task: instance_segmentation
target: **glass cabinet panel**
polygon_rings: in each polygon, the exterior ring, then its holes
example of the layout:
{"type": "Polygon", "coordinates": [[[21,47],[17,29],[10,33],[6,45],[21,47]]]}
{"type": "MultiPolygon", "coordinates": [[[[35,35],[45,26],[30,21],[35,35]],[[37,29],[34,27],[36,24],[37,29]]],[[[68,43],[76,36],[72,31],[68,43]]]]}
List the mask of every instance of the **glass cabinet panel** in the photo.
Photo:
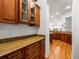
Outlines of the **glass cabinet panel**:
{"type": "Polygon", "coordinates": [[[34,21],[35,19],[35,5],[34,0],[31,0],[31,21],[34,21]]]}
{"type": "Polygon", "coordinates": [[[28,12],[27,14],[28,10],[28,0],[22,0],[22,20],[26,20],[25,21],[29,18],[27,18],[28,16],[28,12]]]}

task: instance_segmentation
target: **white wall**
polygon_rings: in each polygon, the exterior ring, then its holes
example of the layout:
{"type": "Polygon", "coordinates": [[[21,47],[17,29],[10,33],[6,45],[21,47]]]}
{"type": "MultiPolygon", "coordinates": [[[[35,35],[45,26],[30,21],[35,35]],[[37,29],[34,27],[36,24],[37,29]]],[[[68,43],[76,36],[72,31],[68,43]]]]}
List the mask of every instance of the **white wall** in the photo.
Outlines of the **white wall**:
{"type": "Polygon", "coordinates": [[[37,34],[41,34],[46,35],[46,39],[45,46],[46,44],[45,48],[45,50],[46,48],[45,53],[46,58],[49,54],[49,43],[50,45],[49,40],[49,30],[48,26],[49,20],[49,6],[47,4],[47,0],[42,0],[44,1],[40,0],[39,0],[40,4],[39,2],[41,8],[40,11],[41,12],[40,19],[40,28],[38,29],[37,27],[37,34]]]}
{"type": "Polygon", "coordinates": [[[36,29],[32,27],[27,26],[27,25],[20,24],[14,25],[16,24],[12,25],[14,24],[6,24],[0,23],[0,39],[8,38],[13,37],[26,35],[35,34],[36,33],[36,29]]]}
{"type": "Polygon", "coordinates": [[[73,59],[79,59],[79,0],[73,0],[72,13],[72,41],[73,53],[73,59]]]}

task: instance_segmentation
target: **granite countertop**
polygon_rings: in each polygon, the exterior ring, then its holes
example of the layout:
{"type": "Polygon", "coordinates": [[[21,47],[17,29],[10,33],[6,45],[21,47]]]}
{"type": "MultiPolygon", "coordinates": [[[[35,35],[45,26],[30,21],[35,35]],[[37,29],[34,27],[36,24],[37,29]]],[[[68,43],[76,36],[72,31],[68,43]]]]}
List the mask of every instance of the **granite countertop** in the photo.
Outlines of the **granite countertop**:
{"type": "Polygon", "coordinates": [[[72,32],[62,31],[50,31],[50,34],[55,33],[67,34],[72,34],[72,32]]]}
{"type": "Polygon", "coordinates": [[[31,37],[24,39],[12,41],[3,43],[0,43],[0,57],[1,57],[7,54],[19,49],[29,45],[36,42],[41,40],[45,38],[44,36],[34,36],[32,37],[31,37]]]}

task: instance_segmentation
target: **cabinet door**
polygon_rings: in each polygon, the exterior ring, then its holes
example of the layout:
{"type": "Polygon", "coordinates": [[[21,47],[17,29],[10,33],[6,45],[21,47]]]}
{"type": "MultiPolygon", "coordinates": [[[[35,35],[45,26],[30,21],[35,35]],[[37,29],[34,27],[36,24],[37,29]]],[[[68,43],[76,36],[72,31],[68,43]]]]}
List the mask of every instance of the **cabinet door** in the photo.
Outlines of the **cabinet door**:
{"type": "Polygon", "coordinates": [[[29,46],[28,47],[28,52],[27,50],[28,57],[32,57],[35,53],[39,52],[39,42],[37,42],[29,46]]]}
{"type": "Polygon", "coordinates": [[[40,26],[40,8],[36,3],[35,8],[35,26],[40,26]]]}
{"type": "Polygon", "coordinates": [[[30,25],[38,27],[40,26],[40,7],[33,1],[32,0],[31,9],[31,14],[30,25]]]}
{"type": "Polygon", "coordinates": [[[45,55],[45,40],[44,39],[39,42],[40,44],[40,52],[39,50],[40,54],[40,59],[44,59],[45,55]]]}
{"type": "Polygon", "coordinates": [[[21,50],[17,50],[19,51],[16,51],[8,55],[8,59],[22,59],[23,57],[22,51],[21,50]]]}
{"type": "Polygon", "coordinates": [[[53,33],[52,35],[52,39],[58,40],[57,39],[57,33],[53,33]]]}
{"type": "Polygon", "coordinates": [[[0,21],[1,19],[1,0],[0,1],[0,21]]]}
{"type": "Polygon", "coordinates": [[[68,37],[69,41],[68,39],[69,42],[67,43],[72,44],[72,34],[69,34],[68,37]]]}
{"type": "Polygon", "coordinates": [[[39,52],[36,53],[31,57],[28,59],[40,59],[39,56],[39,52]]]}
{"type": "Polygon", "coordinates": [[[64,33],[60,33],[60,40],[62,41],[67,40],[65,38],[65,34],[64,33]]]}
{"type": "Polygon", "coordinates": [[[8,59],[5,57],[0,57],[0,59],[8,59]]]}
{"type": "Polygon", "coordinates": [[[1,15],[2,19],[3,20],[4,20],[8,22],[8,21],[17,22],[18,22],[18,0],[1,0],[1,6],[2,10],[1,8],[2,16],[1,15]]]}
{"type": "Polygon", "coordinates": [[[28,59],[28,53],[27,55],[28,48],[26,46],[24,49],[24,59],[28,59]]]}
{"type": "Polygon", "coordinates": [[[26,22],[27,24],[28,20],[29,16],[30,18],[30,12],[31,12],[29,8],[30,8],[30,4],[29,1],[31,0],[20,0],[20,22],[26,22]]]}

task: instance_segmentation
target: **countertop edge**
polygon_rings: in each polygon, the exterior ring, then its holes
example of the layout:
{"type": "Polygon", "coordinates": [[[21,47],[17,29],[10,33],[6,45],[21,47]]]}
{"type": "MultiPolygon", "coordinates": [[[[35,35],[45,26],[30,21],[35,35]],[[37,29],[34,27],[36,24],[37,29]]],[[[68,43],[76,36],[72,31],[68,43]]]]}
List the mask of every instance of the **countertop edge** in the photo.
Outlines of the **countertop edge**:
{"type": "Polygon", "coordinates": [[[45,37],[45,35],[37,34],[30,34],[32,35],[27,35],[19,36],[8,38],[0,39],[0,43],[2,43],[10,41],[18,40],[31,37],[36,36],[40,36],[45,37]]]}

